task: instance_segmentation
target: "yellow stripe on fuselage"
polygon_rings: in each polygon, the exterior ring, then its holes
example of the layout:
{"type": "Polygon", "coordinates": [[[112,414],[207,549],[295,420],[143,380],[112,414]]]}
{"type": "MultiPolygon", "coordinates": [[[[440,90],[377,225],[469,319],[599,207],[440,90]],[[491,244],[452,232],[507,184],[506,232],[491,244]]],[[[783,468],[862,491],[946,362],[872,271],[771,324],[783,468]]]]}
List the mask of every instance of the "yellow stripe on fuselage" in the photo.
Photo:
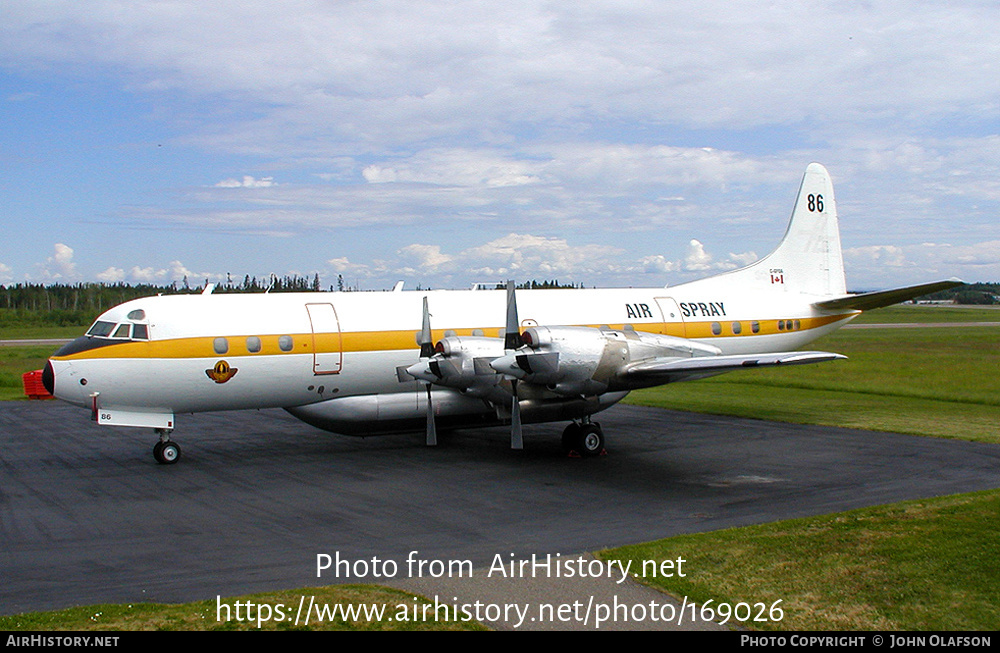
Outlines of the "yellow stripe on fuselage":
{"type": "MultiPolygon", "coordinates": [[[[247,346],[248,335],[230,336],[212,336],[143,341],[127,341],[63,356],[53,356],[53,360],[120,359],[167,359],[241,357],[338,352],[348,353],[411,350],[417,348],[415,330],[315,334],[311,333],[283,334],[292,336],[293,346],[289,351],[283,351],[279,346],[280,335],[259,335],[261,346],[260,352],[250,352],[247,346]],[[218,337],[224,337],[228,342],[228,350],[222,354],[214,349],[218,337]]],[[[717,338],[743,338],[808,331],[848,318],[857,312],[822,317],[757,320],[737,320],[706,322],[642,323],[636,330],[664,335],[702,340],[717,338]],[[751,322],[759,322],[759,331],[753,332],[751,322]],[[734,333],[733,326],[740,323],[740,334],[734,333]],[[779,323],[791,326],[779,329],[779,323]]],[[[493,327],[484,329],[444,329],[432,331],[432,340],[436,342],[445,336],[445,332],[459,336],[470,336],[480,331],[487,337],[498,337],[499,328],[493,327]]],[[[624,330],[625,324],[609,325],[614,330],[624,330]]]]}

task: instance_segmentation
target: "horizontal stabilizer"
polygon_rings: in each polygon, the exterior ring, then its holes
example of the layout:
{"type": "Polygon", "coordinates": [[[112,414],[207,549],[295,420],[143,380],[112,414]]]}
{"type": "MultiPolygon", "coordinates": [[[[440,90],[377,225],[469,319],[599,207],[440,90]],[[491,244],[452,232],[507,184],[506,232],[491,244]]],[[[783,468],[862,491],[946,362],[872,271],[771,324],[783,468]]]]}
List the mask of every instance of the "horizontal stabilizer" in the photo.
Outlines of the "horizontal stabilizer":
{"type": "Polygon", "coordinates": [[[900,303],[927,294],[956,287],[964,284],[961,280],[953,278],[936,282],[881,291],[846,296],[814,303],[813,306],[821,310],[833,311],[846,310],[870,310],[900,303]]]}
{"type": "Polygon", "coordinates": [[[783,365],[795,365],[815,363],[847,358],[835,353],[816,351],[794,351],[765,354],[710,356],[687,358],[660,358],[636,363],[626,368],[625,373],[631,377],[662,377],[664,382],[678,380],[694,375],[708,375],[749,368],[783,365]]]}

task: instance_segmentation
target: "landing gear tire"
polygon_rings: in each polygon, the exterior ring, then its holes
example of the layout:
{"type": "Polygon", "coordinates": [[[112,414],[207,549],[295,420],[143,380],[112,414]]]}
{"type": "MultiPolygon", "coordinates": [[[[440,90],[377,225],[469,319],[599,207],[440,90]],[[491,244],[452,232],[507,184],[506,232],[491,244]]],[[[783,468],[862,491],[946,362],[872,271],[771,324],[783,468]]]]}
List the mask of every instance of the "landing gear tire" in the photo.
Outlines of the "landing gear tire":
{"type": "Polygon", "coordinates": [[[172,441],[162,442],[156,443],[153,449],[154,459],[161,464],[175,464],[180,457],[181,453],[179,445],[172,441]]]}
{"type": "Polygon", "coordinates": [[[564,429],[561,440],[563,448],[568,452],[572,451],[576,447],[580,432],[580,425],[574,422],[572,422],[564,429]]]}
{"type": "Polygon", "coordinates": [[[605,451],[605,440],[603,432],[599,424],[593,423],[578,424],[574,422],[567,426],[562,435],[562,442],[563,446],[571,456],[575,454],[580,457],[592,457],[602,455],[605,451]]]}
{"type": "Polygon", "coordinates": [[[605,449],[605,440],[603,432],[599,424],[592,423],[580,425],[575,448],[584,457],[591,457],[601,455],[605,449]]]}

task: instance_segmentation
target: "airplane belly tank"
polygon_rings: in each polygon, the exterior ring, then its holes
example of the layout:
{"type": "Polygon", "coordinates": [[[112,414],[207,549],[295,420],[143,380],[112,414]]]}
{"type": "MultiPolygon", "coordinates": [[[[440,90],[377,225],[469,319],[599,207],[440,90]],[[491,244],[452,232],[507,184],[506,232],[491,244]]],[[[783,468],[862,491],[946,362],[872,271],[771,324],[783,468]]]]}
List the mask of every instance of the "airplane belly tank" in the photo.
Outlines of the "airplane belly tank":
{"type": "MultiPolygon", "coordinates": [[[[421,431],[425,427],[427,402],[425,393],[394,393],[343,397],[296,407],[285,407],[287,411],[297,418],[317,428],[345,435],[358,436],[421,431]]],[[[443,426],[457,428],[461,427],[488,426],[498,424],[494,410],[481,400],[449,392],[434,392],[432,400],[436,415],[443,426]]]]}
{"type": "MultiPolygon", "coordinates": [[[[317,428],[344,435],[361,437],[394,433],[421,432],[426,428],[426,393],[399,393],[342,397],[305,405],[284,408],[293,416],[317,428]]],[[[510,416],[503,406],[500,410],[483,400],[448,391],[434,391],[432,401],[438,426],[447,429],[499,426],[510,422],[510,416]]],[[[605,410],[625,397],[629,392],[607,392],[603,396],[582,398],[528,399],[521,401],[521,412],[524,423],[538,423],[557,420],[574,420],[605,410]]]]}

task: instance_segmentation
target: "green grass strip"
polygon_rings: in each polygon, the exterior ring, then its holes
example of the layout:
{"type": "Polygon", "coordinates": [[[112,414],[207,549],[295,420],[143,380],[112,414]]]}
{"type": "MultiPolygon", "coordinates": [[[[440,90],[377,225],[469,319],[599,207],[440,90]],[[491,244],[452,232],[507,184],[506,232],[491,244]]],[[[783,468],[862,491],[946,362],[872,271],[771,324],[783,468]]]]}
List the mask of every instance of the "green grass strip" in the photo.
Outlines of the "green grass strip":
{"type": "Polygon", "coordinates": [[[808,347],[842,353],[850,360],[787,368],[739,371],[705,380],[664,386],[631,393],[627,402],[680,410],[809,424],[837,426],[1000,443],[1000,349],[1000,329],[994,327],[907,329],[842,330],[814,343],[808,347]]]}
{"type": "Polygon", "coordinates": [[[601,551],[596,555],[605,560],[631,560],[633,569],[642,569],[643,562],[683,559],[686,577],[640,579],[664,591],[703,604],[763,603],[769,608],[777,603],[782,613],[781,621],[748,621],[734,625],[765,630],[995,630],[1000,620],[1000,489],[896,504],[819,517],[670,538],[656,542],[601,551]]]}
{"type": "Polygon", "coordinates": [[[57,611],[0,617],[0,631],[144,631],[167,630],[210,631],[299,630],[394,631],[425,630],[487,630],[484,626],[475,621],[439,620],[434,613],[434,604],[425,598],[404,591],[373,585],[338,585],[249,595],[181,604],[140,603],[116,605],[112,604],[77,607],[57,611]],[[307,622],[304,617],[310,603],[314,607],[307,622]],[[372,618],[380,606],[383,618],[372,618]],[[321,608],[325,618],[316,618],[321,608]]]}

